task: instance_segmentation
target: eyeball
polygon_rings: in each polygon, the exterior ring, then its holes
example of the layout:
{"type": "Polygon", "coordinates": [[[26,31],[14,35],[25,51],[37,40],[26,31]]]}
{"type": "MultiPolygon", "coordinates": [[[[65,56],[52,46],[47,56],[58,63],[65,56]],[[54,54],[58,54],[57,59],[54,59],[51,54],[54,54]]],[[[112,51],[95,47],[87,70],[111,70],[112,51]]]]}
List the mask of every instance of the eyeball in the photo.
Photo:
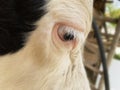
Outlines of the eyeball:
{"type": "Polygon", "coordinates": [[[74,28],[68,26],[62,25],[58,27],[58,32],[57,30],[58,35],[61,40],[66,42],[75,40],[77,36],[77,33],[74,29],[74,28]]]}

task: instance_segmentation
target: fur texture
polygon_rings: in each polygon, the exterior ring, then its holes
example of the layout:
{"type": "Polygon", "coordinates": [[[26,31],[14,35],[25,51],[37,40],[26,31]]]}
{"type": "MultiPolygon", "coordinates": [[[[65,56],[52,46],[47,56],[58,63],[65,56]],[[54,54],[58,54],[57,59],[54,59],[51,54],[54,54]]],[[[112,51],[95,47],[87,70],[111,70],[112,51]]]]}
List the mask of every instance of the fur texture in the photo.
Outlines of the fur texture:
{"type": "Polygon", "coordinates": [[[26,0],[28,1],[24,0],[0,0],[0,55],[4,55],[8,53],[13,53],[17,51],[23,47],[25,45],[22,43],[26,42],[23,40],[27,37],[24,37],[24,33],[25,34],[31,31],[35,30],[35,25],[33,25],[36,21],[40,19],[45,13],[45,9],[44,11],[43,7],[45,4],[45,0],[26,0]]]}
{"type": "MultiPolygon", "coordinates": [[[[16,3],[20,3],[20,5],[18,4],[17,7],[20,12],[18,11],[19,15],[19,19],[24,21],[25,19],[25,24],[24,24],[18,28],[13,29],[18,31],[14,31],[19,34],[19,28],[20,28],[20,31],[25,30],[26,30],[26,26],[23,25],[30,25],[30,31],[28,28],[27,31],[29,34],[28,38],[25,40],[24,47],[22,48],[17,52],[12,54],[8,54],[0,57],[0,90],[90,90],[90,89],[87,77],[84,68],[82,58],[82,51],[84,44],[84,42],[90,29],[92,18],[92,0],[46,0],[46,2],[43,7],[44,7],[44,12],[46,11],[47,12],[41,15],[40,13],[39,19],[33,11],[34,11],[38,10],[37,14],[38,16],[42,8],[36,9],[27,13],[19,9],[24,8],[26,11],[30,9],[31,10],[32,6],[36,5],[35,0],[26,0],[19,1],[21,0],[14,0],[18,2],[16,3]],[[75,46],[73,48],[73,42],[64,42],[59,40],[59,39],[54,32],[55,27],[57,23],[64,24],[73,27],[80,32],[79,33],[79,34],[77,42],[75,46]],[[35,21],[34,25],[37,26],[35,29],[31,28],[31,24],[35,21]],[[20,19],[21,17],[22,15],[22,19],[20,19]]],[[[41,0],[37,0],[37,4],[41,4],[41,0]]],[[[12,27],[16,27],[16,24],[11,26],[12,27]]],[[[34,7],[34,8],[39,7],[39,5],[34,7]]],[[[10,34],[13,36],[14,38],[14,34],[10,34]]],[[[8,2],[6,1],[2,0],[4,1],[2,2],[8,2]]],[[[2,25],[0,27],[3,28],[2,25]]],[[[18,41],[20,40],[22,39],[18,39],[18,41]]],[[[1,16],[0,19],[2,19],[1,16]]],[[[12,29],[8,28],[10,29],[8,31],[12,29]]],[[[8,20],[9,21],[10,17],[8,20]]],[[[7,23],[7,18],[6,21],[7,23]]]]}

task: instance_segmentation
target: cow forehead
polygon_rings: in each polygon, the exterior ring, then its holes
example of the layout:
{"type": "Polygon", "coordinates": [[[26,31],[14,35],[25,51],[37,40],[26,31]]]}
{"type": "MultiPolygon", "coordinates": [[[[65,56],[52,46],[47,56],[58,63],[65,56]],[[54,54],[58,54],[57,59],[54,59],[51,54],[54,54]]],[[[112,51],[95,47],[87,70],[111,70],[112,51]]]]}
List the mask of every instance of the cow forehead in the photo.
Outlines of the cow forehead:
{"type": "Polygon", "coordinates": [[[89,9],[91,9],[93,2],[93,0],[46,0],[48,4],[49,2],[51,5],[52,6],[57,6],[63,4],[65,4],[67,6],[73,6],[71,5],[76,6],[81,5],[81,7],[86,6],[84,7],[89,7],[89,9]]]}
{"type": "Polygon", "coordinates": [[[74,22],[78,24],[83,27],[83,29],[87,30],[85,31],[89,31],[89,30],[91,26],[91,23],[90,23],[92,20],[92,12],[93,4],[93,0],[46,0],[48,1],[47,8],[48,12],[51,13],[54,18],[68,21],[74,22]]]}
{"type": "Polygon", "coordinates": [[[59,4],[63,3],[70,4],[70,2],[72,6],[74,3],[77,5],[81,4],[80,3],[89,7],[90,6],[92,6],[93,2],[93,0],[46,0],[46,2],[54,2],[55,4],[59,3],[59,4]],[[72,3],[73,3],[73,4],[72,5],[72,3]]]}

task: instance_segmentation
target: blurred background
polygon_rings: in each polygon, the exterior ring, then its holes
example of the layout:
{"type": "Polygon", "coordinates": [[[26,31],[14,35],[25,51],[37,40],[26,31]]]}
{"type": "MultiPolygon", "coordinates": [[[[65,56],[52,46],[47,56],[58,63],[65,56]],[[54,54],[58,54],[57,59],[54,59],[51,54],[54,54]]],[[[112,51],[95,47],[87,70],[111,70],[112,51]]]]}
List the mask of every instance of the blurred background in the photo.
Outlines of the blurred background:
{"type": "Polygon", "coordinates": [[[120,0],[94,0],[94,8],[93,17],[95,22],[91,31],[86,42],[84,53],[85,62],[84,62],[91,85],[92,90],[120,90],[120,0]],[[97,35],[95,29],[96,29],[99,34],[100,35],[97,35]],[[99,38],[102,42],[102,43],[99,44],[99,38]],[[106,69],[106,68],[108,69],[108,74],[106,69]],[[102,53],[104,55],[101,55],[101,51],[102,53]],[[100,50],[103,49],[103,51],[100,50]],[[110,87],[110,89],[107,88],[110,87]],[[102,44],[102,48],[101,46],[102,44]],[[104,57],[105,55],[105,59],[104,57]],[[107,75],[107,79],[106,77],[107,75]],[[98,28],[95,28],[96,27],[98,28]],[[101,37],[98,37],[99,36],[101,37]],[[107,80],[108,79],[110,80],[107,80]]]}

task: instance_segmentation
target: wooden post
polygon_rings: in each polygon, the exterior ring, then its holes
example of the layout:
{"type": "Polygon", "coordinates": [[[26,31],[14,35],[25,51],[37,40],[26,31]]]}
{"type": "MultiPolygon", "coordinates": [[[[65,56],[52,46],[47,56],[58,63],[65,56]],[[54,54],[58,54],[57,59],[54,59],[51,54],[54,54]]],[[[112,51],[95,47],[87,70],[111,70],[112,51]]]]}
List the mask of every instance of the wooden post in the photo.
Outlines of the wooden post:
{"type": "MultiPolygon", "coordinates": [[[[112,62],[114,56],[115,50],[120,38],[120,19],[119,19],[116,29],[116,30],[113,41],[112,42],[111,49],[109,53],[108,52],[107,60],[107,64],[108,68],[109,68],[112,62]]],[[[104,87],[104,79],[102,75],[99,86],[99,90],[105,90],[103,89],[104,87]]]]}

